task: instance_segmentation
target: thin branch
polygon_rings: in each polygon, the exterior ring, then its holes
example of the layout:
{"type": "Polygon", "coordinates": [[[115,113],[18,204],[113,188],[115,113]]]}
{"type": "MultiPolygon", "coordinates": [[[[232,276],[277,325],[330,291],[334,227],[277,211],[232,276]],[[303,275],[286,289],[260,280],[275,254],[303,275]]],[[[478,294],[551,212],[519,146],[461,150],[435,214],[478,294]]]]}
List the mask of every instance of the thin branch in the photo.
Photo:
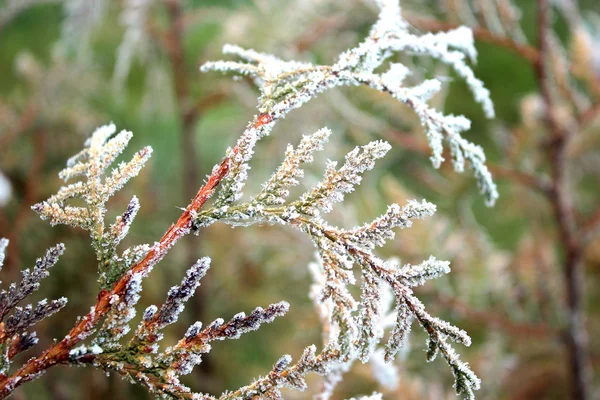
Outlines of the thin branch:
{"type": "MultiPolygon", "coordinates": [[[[197,186],[199,178],[198,169],[201,163],[200,157],[196,149],[195,136],[195,127],[204,110],[223,100],[226,96],[224,92],[217,91],[201,98],[198,102],[190,107],[192,102],[190,90],[191,82],[185,59],[185,51],[183,43],[183,35],[185,27],[184,14],[181,0],[166,0],[165,4],[169,17],[168,27],[164,35],[164,40],[160,41],[168,57],[171,67],[171,73],[174,85],[177,110],[181,127],[180,140],[183,169],[182,173],[184,186],[182,195],[186,201],[194,195],[194,190],[197,186]]],[[[192,265],[197,258],[197,254],[199,247],[198,238],[184,238],[182,244],[186,265],[192,265]]],[[[193,314],[201,320],[205,314],[206,294],[206,286],[202,285],[197,291],[191,304],[193,308],[193,314]]],[[[201,364],[201,368],[208,373],[211,369],[211,363],[208,361],[201,364]]]]}
{"type": "Polygon", "coordinates": [[[564,126],[556,114],[549,72],[548,59],[550,48],[551,11],[549,0],[538,0],[538,43],[540,57],[538,62],[535,66],[535,71],[540,87],[544,104],[547,125],[552,138],[549,148],[553,186],[551,201],[562,244],[564,255],[563,271],[567,300],[567,310],[568,314],[566,321],[565,342],[569,356],[569,368],[572,384],[571,393],[572,399],[581,400],[589,399],[590,391],[590,370],[588,356],[588,339],[584,321],[585,317],[583,309],[584,275],[582,260],[582,247],[575,223],[572,195],[568,187],[567,164],[566,150],[569,138],[574,134],[564,126]]]}
{"type": "MultiPolygon", "coordinates": [[[[7,398],[15,388],[35,378],[38,374],[51,367],[68,359],[70,350],[89,335],[95,326],[110,309],[113,296],[121,297],[124,293],[131,278],[135,274],[144,274],[162,259],[166,250],[172,247],[180,238],[189,233],[193,217],[212,195],[219,184],[228,172],[231,158],[227,157],[211,174],[206,184],[200,188],[196,196],[188,206],[175,224],[170,227],[158,243],[154,245],[147,255],[130,269],[113,287],[111,291],[103,291],[98,294],[96,303],[88,314],[79,320],[67,335],[63,339],[46,350],[41,356],[31,359],[20,369],[11,376],[0,380],[0,398],[7,398]]],[[[238,152],[234,148],[233,155],[238,152]]]]}
{"type": "Polygon", "coordinates": [[[488,163],[488,166],[490,170],[496,177],[509,179],[526,187],[539,191],[547,197],[551,195],[552,191],[552,184],[551,182],[536,175],[527,173],[522,171],[499,165],[488,163]]]}
{"type": "Polygon", "coordinates": [[[201,98],[186,111],[184,115],[184,120],[197,121],[198,119],[203,113],[211,108],[216,106],[226,100],[228,96],[227,92],[224,90],[216,90],[213,92],[209,93],[201,98]]]}

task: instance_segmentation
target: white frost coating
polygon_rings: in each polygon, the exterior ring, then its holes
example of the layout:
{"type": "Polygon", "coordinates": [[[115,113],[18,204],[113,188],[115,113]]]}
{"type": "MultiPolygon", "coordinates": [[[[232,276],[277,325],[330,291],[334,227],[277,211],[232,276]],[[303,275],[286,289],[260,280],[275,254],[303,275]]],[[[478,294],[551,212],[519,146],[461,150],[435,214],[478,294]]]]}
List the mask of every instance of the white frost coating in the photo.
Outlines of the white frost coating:
{"type": "Polygon", "coordinates": [[[69,351],[69,356],[73,358],[76,358],[81,356],[87,353],[87,348],[85,345],[81,345],[79,346],[74,348],[69,351]]]}
{"type": "Polygon", "coordinates": [[[346,155],[346,161],[342,167],[337,169],[337,163],[329,161],[327,167],[323,180],[312,189],[303,195],[299,202],[295,203],[295,207],[311,215],[315,215],[316,211],[319,209],[325,212],[331,212],[334,203],[343,201],[345,194],[350,193],[354,190],[354,186],[360,184],[362,180],[362,175],[365,171],[370,170],[374,167],[376,160],[381,158],[392,148],[386,141],[374,141],[364,146],[357,147],[346,155]]]}
{"type": "Polygon", "coordinates": [[[377,393],[375,392],[370,395],[366,396],[361,396],[357,398],[351,398],[348,400],[383,400],[383,397],[381,393],[377,393]]]}
{"type": "Polygon", "coordinates": [[[89,349],[88,349],[91,354],[100,354],[104,351],[103,350],[100,346],[93,344],[95,345],[90,346],[89,349]]]}
{"type": "MultiPolygon", "coordinates": [[[[400,63],[392,63],[388,71],[382,74],[374,72],[394,53],[407,53],[413,55],[431,57],[451,66],[470,88],[476,101],[481,104],[486,115],[491,118],[495,115],[489,92],[475,76],[472,69],[467,63],[467,59],[474,61],[477,55],[471,30],[465,27],[460,27],[451,31],[418,35],[411,33],[408,25],[401,17],[398,2],[393,0],[380,0],[381,10],[378,20],[365,40],[354,48],[344,52],[333,66],[317,65],[282,60],[274,56],[230,45],[224,48],[224,53],[236,55],[245,62],[218,61],[206,63],[201,67],[202,71],[220,71],[252,76],[261,91],[259,110],[262,116],[267,115],[273,123],[326,90],[340,86],[366,85],[380,91],[388,92],[414,110],[419,117],[426,131],[429,143],[433,152],[431,160],[436,169],[444,161],[442,144],[445,140],[450,148],[455,171],[462,172],[466,160],[474,172],[481,192],[485,197],[487,205],[493,205],[498,195],[496,187],[485,164],[485,157],[481,149],[461,137],[461,133],[470,128],[470,122],[464,117],[447,116],[431,108],[427,101],[440,90],[441,84],[438,80],[428,80],[413,87],[402,86],[409,72],[408,68],[400,63]]],[[[243,182],[246,178],[248,167],[236,167],[229,175],[238,174],[237,182],[243,182]]],[[[233,194],[224,192],[231,199],[233,194]]]]}
{"type": "Polygon", "coordinates": [[[63,187],[46,201],[37,204],[32,207],[44,219],[49,219],[51,224],[64,224],[88,230],[103,231],[104,226],[105,204],[114,193],[119,190],[132,178],[136,176],[151,156],[152,150],[149,146],[135,153],[130,161],[121,163],[113,169],[108,177],[104,178],[105,174],[110,166],[123,151],[132,137],[132,133],[128,131],[122,131],[115,136],[116,128],[114,124],[109,124],[98,128],[87,141],[85,149],[69,159],[66,168],[59,173],[59,177],[66,182],[75,178],[83,178],[79,181],[71,183],[63,187]],[[68,205],[68,201],[74,198],[82,198],[88,207],[73,206],[68,205]]]}
{"type": "MultiPolygon", "coordinates": [[[[449,271],[448,263],[431,258],[417,265],[396,266],[377,257],[372,250],[394,237],[394,228],[409,228],[414,220],[434,214],[435,206],[426,202],[409,201],[405,206],[390,205],[384,215],[365,225],[345,230],[331,225],[321,217],[321,212],[328,212],[361,182],[363,174],[391,149],[387,142],[376,141],[350,151],[342,166],[329,162],[323,180],[293,203],[285,204],[290,190],[303,175],[301,164],[311,162],[331,133],[325,128],[305,137],[295,149],[289,145],[284,161],[259,194],[246,203],[239,203],[250,168],[248,164],[258,140],[269,134],[278,120],[327,89],[342,86],[365,85],[392,95],[413,109],[425,128],[433,152],[432,161],[437,168],[443,160],[443,142],[448,143],[456,170],[461,171],[466,160],[474,170],[487,201],[492,203],[498,193],[484,164],[485,158],[482,149],[459,136],[471,125],[465,117],[441,114],[427,103],[442,85],[438,80],[427,80],[412,87],[403,86],[409,71],[405,65],[394,63],[386,73],[375,72],[393,53],[401,51],[434,57],[454,67],[471,88],[490,116],[489,93],[474,76],[465,59],[476,57],[471,32],[463,28],[443,34],[415,36],[401,18],[398,2],[391,0],[378,0],[382,12],[369,37],[356,47],[345,52],[333,67],[284,61],[273,56],[229,45],[224,48],[225,53],[234,54],[247,62],[218,62],[206,64],[203,68],[251,75],[261,89],[259,113],[247,127],[236,145],[227,152],[228,173],[223,180],[214,208],[193,213],[194,229],[220,220],[235,226],[259,223],[291,225],[310,236],[317,250],[319,263],[312,266],[315,282],[311,295],[323,321],[325,347],[317,356],[315,346],[309,346],[295,366],[288,355],[281,357],[267,376],[236,392],[243,398],[263,397],[282,398],[278,388],[289,387],[304,391],[307,385],[304,376],[309,372],[329,375],[322,398],[327,398],[346,369],[357,359],[372,363],[382,384],[392,387],[397,385],[393,365],[383,366],[383,361],[390,361],[406,341],[414,317],[428,335],[427,360],[438,354],[445,358],[455,376],[457,393],[471,397],[480,381],[449,345],[451,340],[470,345],[470,339],[465,332],[428,314],[412,288],[449,271]],[[356,284],[355,276],[362,276],[360,303],[356,301],[349,286],[356,284]],[[379,347],[385,328],[392,329],[384,354],[379,347]],[[391,312],[391,296],[397,309],[391,312]]],[[[183,339],[160,354],[158,343],[164,335],[157,331],[175,321],[204,273],[201,261],[189,270],[181,284],[172,288],[163,306],[147,308],[134,340],[125,349],[119,341],[129,330],[141,289],[141,281],[170,248],[157,242],[147,269],[133,274],[129,268],[151,248],[145,245],[129,249],[120,256],[112,248],[124,237],[139,206],[136,198],[108,230],[104,229],[104,204],[113,193],[138,172],[151,153],[151,148],[142,149],[129,163],[121,163],[106,180],[103,175],[132,138],[131,132],[123,131],[116,135],[116,128],[113,124],[98,128],[84,150],[70,160],[60,177],[82,179],[63,188],[47,202],[34,208],[53,223],[69,223],[93,232],[110,232],[94,242],[102,265],[119,264],[120,271],[102,271],[101,278],[129,277],[125,290],[110,299],[110,310],[96,339],[90,347],[81,346],[71,351],[71,357],[107,352],[115,354],[124,349],[136,359],[109,361],[108,368],[122,372],[129,364],[144,367],[128,377],[157,391],[158,395],[192,393],[179,382],[179,376],[190,372],[201,360],[201,355],[210,351],[212,341],[238,338],[288,311],[289,305],[283,301],[265,309],[258,307],[251,314],[239,313],[226,323],[221,317],[203,329],[199,322],[191,326],[183,339]],[[89,207],[75,207],[64,204],[73,197],[85,200],[89,207]],[[159,371],[161,386],[156,386],[145,370],[159,371]]],[[[190,233],[191,225],[173,231],[178,236],[190,233]]],[[[382,395],[374,394],[362,399],[380,399],[382,395]]],[[[142,4],[145,0],[129,0],[129,4],[142,4]]],[[[54,304],[42,302],[38,308],[54,304]]]]}
{"type": "Polygon", "coordinates": [[[0,207],[3,207],[7,205],[10,200],[12,196],[12,186],[10,182],[6,177],[0,170],[0,207]]]}
{"type": "Polygon", "coordinates": [[[402,280],[407,286],[419,286],[424,284],[428,280],[437,278],[450,272],[449,261],[441,261],[432,256],[429,259],[417,265],[407,264],[400,269],[397,274],[398,278],[402,280]]]}
{"type": "Polygon", "coordinates": [[[4,262],[5,256],[5,252],[7,247],[9,243],[9,240],[5,238],[0,238],[0,270],[2,267],[4,262]]]}
{"type": "MultiPolygon", "coordinates": [[[[303,171],[300,166],[305,163],[309,163],[313,161],[313,153],[322,150],[324,144],[328,139],[332,132],[327,128],[323,128],[313,134],[308,136],[304,136],[296,150],[289,144],[285,154],[285,159],[281,165],[268,181],[264,185],[260,193],[255,197],[254,202],[269,205],[283,204],[289,195],[289,187],[298,185],[298,178],[303,177],[303,171]]],[[[254,207],[262,207],[262,204],[258,204],[254,207]]]]}
{"type": "Polygon", "coordinates": [[[345,231],[342,234],[346,240],[352,241],[358,245],[372,249],[376,246],[383,246],[389,240],[393,239],[395,235],[394,228],[398,228],[403,229],[412,227],[412,219],[422,219],[434,214],[437,206],[424,200],[420,202],[413,200],[409,200],[405,206],[401,207],[397,204],[389,205],[386,213],[380,217],[371,222],[367,223],[360,227],[345,231]]]}
{"type": "Polygon", "coordinates": [[[399,384],[399,373],[398,369],[394,363],[385,361],[385,355],[383,349],[377,349],[372,355],[369,362],[373,376],[381,386],[389,390],[395,390],[399,384]]]}

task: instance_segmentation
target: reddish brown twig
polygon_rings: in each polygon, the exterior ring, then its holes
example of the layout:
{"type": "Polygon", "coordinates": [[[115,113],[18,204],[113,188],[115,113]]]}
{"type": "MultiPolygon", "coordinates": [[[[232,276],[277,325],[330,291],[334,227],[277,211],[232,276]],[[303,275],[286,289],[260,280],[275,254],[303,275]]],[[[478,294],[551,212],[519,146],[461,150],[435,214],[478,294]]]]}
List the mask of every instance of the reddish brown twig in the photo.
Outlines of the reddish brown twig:
{"type": "MultiPolygon", "coordinates": [[[[182,168],[183,184],[183,197],[187,200],[194,195],[194,190],[197,186],[199,178],[198,168],[202,162],[196,149],[195,136],[195,127],[203,112],[208,108],[223,100],[226,96],[224,92],[219,91],[206,95],[194,104],[190,91],[190,84],[191,80],[186,63],[183,41],[183,35],[185,27],[185,16],[182,9],[181,0],[166,0],[165,5],[169,18],[167,29],[163,35],[164,39],[159,41],[168,57],[171,67],[171,71],[175,92],[175,100],[180,124],[181,152],[183,163],[182,168]]],[[[184,263],[191,266],[198,257],[198,242],[202,238],[187,238],[182,242],[184,257],[184,263]]],[[[199,320],[205,315],[205,296],[206,285],[202,285],[197,291],[191,304],[193,313],[199,320]]],[[[204,372],[210,372],[212,363],[208,360],[200,365],[204,372]]]]}
{"type": "MultiPolygon", "coordinates": [[[[183,195],[186,200],[194,195],[194,190],[199,179],[198,169],[199,165],[199,160],[194,139],[194,127],[199,114],[199,109],[188,109],[190,100],[190,84],[188,78],[188,72],[186,67],[184,49],[182,41],[183,29],[183,16],[180,0],[165,0],[165,4],[169,18],[168,27],[164,34],[164,38],[161,42],[170,62],[178,116],[181,126],[180,142],[183,165],[182,175],[184,180],[183,195]]],[[[185,240],[183,244],[185,255],[185,265],[192,265],[196,258],[195,253],[196,246],[192,243],[185,240]]]]}
{"type": "MultiPolygon", "coordinates": [[[[33,379],[45,370],[57,364],[68,360],[70,350],[89,335],[98,322],[107,314],[111,307],[111,298],[115,296],[122,297],[132,276],[136,274],[142,274],[146,273],[161,260],[167,250],[173,246],[179,239],[188,233],[191,227],[193,216],[206,202],[214,192],[216,188],[228,172],[231,160],[228,156],[213,172],[205,185],[201,187],[194,198],[174,225],[170,227],[160,240],[141,261],[136,264],[113,286],[112,290],[99,293],[96,303],[88,314],[80,319],[77,323],[63,339],[46,350],[41,356],[32,359],[14,374],[0,381],[0,398],[5,398],[10,395],[15,388],[33,379]]],[[[233,154],[238,153],[235,148],[233,154]]]]}

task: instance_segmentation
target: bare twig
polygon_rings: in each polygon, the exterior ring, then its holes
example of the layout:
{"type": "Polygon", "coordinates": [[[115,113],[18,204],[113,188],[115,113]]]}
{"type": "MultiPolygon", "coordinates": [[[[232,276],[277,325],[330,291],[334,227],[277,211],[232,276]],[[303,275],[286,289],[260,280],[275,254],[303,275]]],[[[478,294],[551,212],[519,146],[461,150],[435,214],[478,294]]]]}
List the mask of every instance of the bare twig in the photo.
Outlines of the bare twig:
{"type": "Polygon", "coordinates": [[[546,117],[546,123],[552,136],[549,149],[551,164],[551,177],[553,183],[551,201],[559,231],[564,257],[563,271],[564,275],[567,300],[567,317],[565,337],[566,346],[569,356],[569,367],[572,383],[572,390],[571,394],[573,399],[583,400],[589,398],[589,381],[588,340],[584,321],[583,300],[584,287],[581,240],[576,228],[572,196],[568,188],[566,148],[570,137],[574,134],[563,125],[556,114],[550,78],[548,73],[547,58],[550,44],[549,39],[551,11],[548,0],[538,0],[538,43],[540,57],[535,70],[542,94],[546,117]]]}

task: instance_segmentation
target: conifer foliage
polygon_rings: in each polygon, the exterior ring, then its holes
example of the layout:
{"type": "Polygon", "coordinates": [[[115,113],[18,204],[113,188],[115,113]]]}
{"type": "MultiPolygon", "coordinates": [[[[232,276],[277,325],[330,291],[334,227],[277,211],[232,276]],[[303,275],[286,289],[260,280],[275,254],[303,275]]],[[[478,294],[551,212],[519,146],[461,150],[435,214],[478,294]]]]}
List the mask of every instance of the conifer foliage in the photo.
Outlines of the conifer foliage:
{"type": "MultiPolygon", "coordinates": [[[[97,128],[82,151],[71,158],[59,176],[68,184],[48,199],[32,208],[52,225],[65,224],[88,231],[97,256],[100,292],[89,314],[79,319],[66,337],[16,371],[9,373],[10,359],[37,343],[30,326],[63,308],[66,298],[22,307],[16,305],[34,291],[65,249],[61,244],[49,250],[31,271],[23,271],[23,280],[0,293],[0,315],[7,318],[0,327],[0,397],[7,397],[17,386],[34,379],[51,366],[61,363],[90,366],[118,374],[164,398],[224,399],[281,398],[280,388],[306,389],[305,375],[312,372],[325,376],[326,383],[321,398],[328,398],[350,363],[382,356],[389,364],[406,342],[414,320],[427,333],[427,361],[432,361],[439,354],[447,362],[455,378],[456,393],[470,399],[481,383],[466,363],[462,362],[449,342],[470,345],[471,339],[464,331],[429,314],[412,289],[449,272],[449,263],[432,257],[416,265],[398,265],[376,256],[375,250],[394,238],[395,230],[411,228],[412,224],[435,213],[436,206],[424,200],[390,205],[383,215],[358,227],[343,229],[329,223],[323,217],[359,185],[363,177],[392,148],[386,141],[374,141],[350,151],[342,162],[328,161],[322,179],[298,197],[290,200],[290,191],[303,177],[303,166],[313,161],[315,152],[324,150],[332,132],[325,127],[287,147],[283,161],[259,192],[243,201],[243,190],[249,177],[249,162],[260,139],[270,134],[277,122],[324,91],[341,86],[365,86],[389,94],[412,109],[420,118],[431,147],[433,166],[437,168],[444,161],[442,144],[447,143],[455,170],[462,171],[466,162],[473,172],[486,202],[492,206],[498,195],[480,148],[460,136],[471,125],[465,117],[442,114],[427,103],[442,85],[438,80],[427,80],[415,86],[403,85],[411,70],[392,59],[395,54],[407,52],[417,56],[432,57],[452,67],[464,79],[489,118],[495,113],[487,91],[466,62],[476,58],[471,30],[463,27],[444,33],[415,35],[403,19],[397,0],[378,0],[379,18],[364,41],[340,55],[332,66],[290,61],[228,44],[223,50],[242,61],[215,61],[201,66],[202,72],[219,71],[252,77],[261,90],[257,116],[250,122],[234,147],[228,149],[223,161],[214,167],[205,184],[175,224],[154,245],[138,245],[119,251],[119,244],[127,234],[141,204],[134,196],[124,212],[108,226],[105,222],[107,200],[138,174],[152,154],[152,148],[142,148],[128,161],[112,166],[129,142],[133,134],[125,130],[117,134],[113,124],[97,128]],[[323,346],[309,345],[296,361],[288,354],[276,361],[271,371],[244,387],[217,396],[195,392],[180,381],[180,377],[190,373],[217,340],[235,339],[285,315],[291,306],[284,301],[208,323],[195,322],[178,342],[162,347],[163,329],[174,323],[210,268],[210,258],[203,257],[190,267],[179,285],[170,289],[163,304],[146,308],[137,329],[131,326],[142,291],[142,282],[180,238],[217,222],[241,227],[255,224],[288,225],[308,235],[316,250],[316,261],[311,267],[315,282],[311,294],[327,333],[323,346]],[[354,285],[360,286],[358,299],[349,288],[354,285]]],[[[0,264],[7,244],[3,239],[0,243],[0,264]]],[[[362,399],[382,398],[376,393],[362,399]]]]}

